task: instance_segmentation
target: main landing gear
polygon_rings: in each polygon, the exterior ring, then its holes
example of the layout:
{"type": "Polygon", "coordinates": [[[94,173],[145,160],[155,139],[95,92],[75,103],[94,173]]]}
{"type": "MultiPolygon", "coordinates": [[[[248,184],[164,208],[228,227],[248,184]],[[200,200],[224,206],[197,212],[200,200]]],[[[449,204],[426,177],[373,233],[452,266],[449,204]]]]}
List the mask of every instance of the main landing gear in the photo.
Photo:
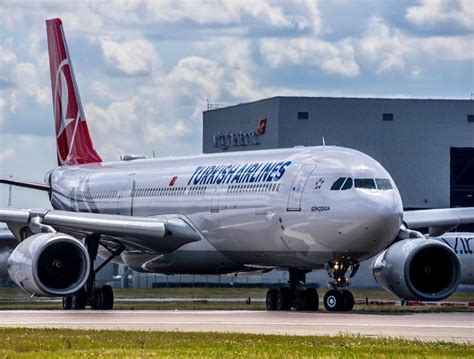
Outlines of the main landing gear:
{"type": "Polygon", "coordinates": [[[120,247],[116,250],[109,249],[106,245],[102,244],[111,254],[101,265],[94,269],[100,241],[100,235],[96,234],[92,234],[85,237],[85,242],[91,263],[91,267],[88,279],[84,287],[72,295],[63,297],[63,310],[84,310],[88,304],[93,309],[109,310],[113,308],[114,300],[113,289],[110,285],[97,286],[95,278],[97,273],[106,265],[123,251],[125,247],[120,247]]]}
{"type": "Polygon", "coordinates": [[[300,285],[305,283],[305,278],[307,271],[295,269],[290,269],[289,272],[290,277],[289,280],[289,286],[280,288],[272,288],[267,291],[266,300],[266,309],[270,311],[287,311],[293,308],[299,311],[317,311],[319,304],[319,297],[316,288],[300,288],[300,285]]]}

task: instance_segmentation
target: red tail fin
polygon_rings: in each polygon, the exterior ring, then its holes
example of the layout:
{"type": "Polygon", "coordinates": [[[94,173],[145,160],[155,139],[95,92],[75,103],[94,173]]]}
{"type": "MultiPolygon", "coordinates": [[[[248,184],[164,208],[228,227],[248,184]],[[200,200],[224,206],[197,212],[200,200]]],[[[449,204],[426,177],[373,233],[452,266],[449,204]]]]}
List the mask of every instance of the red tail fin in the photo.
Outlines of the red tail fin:
{"type": "Polygon", "coordinates": [[[56,129],[57,147],[57,156],[59,165],[67,165],[100,162],[102,161],[95,149],[91,139],[81,102],[63,30],[61,19],[46,20],[51,80],[53,105],[56,129]]]}

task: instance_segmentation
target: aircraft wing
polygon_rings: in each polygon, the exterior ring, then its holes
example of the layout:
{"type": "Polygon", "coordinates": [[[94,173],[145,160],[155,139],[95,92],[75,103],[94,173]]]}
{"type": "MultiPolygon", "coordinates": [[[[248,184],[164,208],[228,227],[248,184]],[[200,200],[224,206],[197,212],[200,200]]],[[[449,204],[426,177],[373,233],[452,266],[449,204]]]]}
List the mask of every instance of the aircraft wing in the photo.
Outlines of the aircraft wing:
{"type": "Polygon", "coordinates": [[[27,181],[12,179],[14,178],[0,177],[0,184],[4,184],[17,186],[27,188],[44,191],[50,191],[51,189],[49,185],[41,183],[27,181]]]}
{"type": "Polygon", "coordinates": [[[474,223],[474,207],[466,207],[464,208],[455,208],[435,209],[421,210],[405,211],[403,214],[403,218],[406,223],[408,228],[413,229],[429,227],[429,232],[430,236],[435,237],[441,235],[455,227],[462,224],[474,223]]]}
{"type": "Polygon", "coordinates": [[[42,225],[52,226],[56,231],[66,233],[81,239],[84,235],[95,233],[103,235],[106,241],[124,245],[126,249],[165,253],[173,251],[187,243],[198,241],[202,238],[198,232],[184,216],[176,215],[168,215],[152,217],[125,216],[119,215],[75,212],[56,210],[40,210],[8,208],[0,208],[0,221],[7,224],[17,238],[22,238],[21,233],[28,230],[33,231],[32,220],[39,218],[42,225]]]}

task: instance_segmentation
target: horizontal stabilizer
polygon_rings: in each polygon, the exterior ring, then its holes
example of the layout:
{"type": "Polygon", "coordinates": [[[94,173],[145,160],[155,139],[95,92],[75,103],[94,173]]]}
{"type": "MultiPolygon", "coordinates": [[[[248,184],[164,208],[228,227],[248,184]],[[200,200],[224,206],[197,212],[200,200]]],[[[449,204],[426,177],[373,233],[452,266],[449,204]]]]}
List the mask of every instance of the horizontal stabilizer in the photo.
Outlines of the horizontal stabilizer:
{"type": "Polygon", "coordinates": [[[0,184],[5,184],[17,186],[27,188],[44,191],[50,191],[50,187],[48,184],[32,182],[13,179],[12,178],[0,177],[0,184]]]}

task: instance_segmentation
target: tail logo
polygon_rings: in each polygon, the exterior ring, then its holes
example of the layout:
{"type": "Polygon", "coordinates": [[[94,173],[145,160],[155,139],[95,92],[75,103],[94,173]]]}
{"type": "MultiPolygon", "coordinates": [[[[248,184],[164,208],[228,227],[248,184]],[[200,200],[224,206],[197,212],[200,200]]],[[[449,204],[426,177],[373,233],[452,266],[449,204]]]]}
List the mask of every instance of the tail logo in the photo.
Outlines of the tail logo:
{"type": "Polygon", "coordinates": [[[66,163],[74,145],[80,112],[77,106],[70,106],[70,99],[69,95],[71,91],[75,91],[73,85],[68,81],[67,77],[71,78],[70,67],[68,59],[64,59],[58,67],[56,74],[56,79],[55,98],[54,109],[58,112],[54,114],[58,120],[57,137],[58,142],[64,142],[65,146],[58,146],[57,152],[59,161],[62,164],[66,163]],[[66,131],[71,124],[75,124],[72,130],[72,136],[68,136],[66,137],[64,132],[66,131]],[[70,143],[68,143],[67,137],[70,137],[70,143]]]}
{"type": "Polygon", "coordinates": [[[266,126],[267,119],[263,117],[263,118],[260,119],[257,129],[257,133],[260,135],[264,135],[265,134],[266,126]]]}

